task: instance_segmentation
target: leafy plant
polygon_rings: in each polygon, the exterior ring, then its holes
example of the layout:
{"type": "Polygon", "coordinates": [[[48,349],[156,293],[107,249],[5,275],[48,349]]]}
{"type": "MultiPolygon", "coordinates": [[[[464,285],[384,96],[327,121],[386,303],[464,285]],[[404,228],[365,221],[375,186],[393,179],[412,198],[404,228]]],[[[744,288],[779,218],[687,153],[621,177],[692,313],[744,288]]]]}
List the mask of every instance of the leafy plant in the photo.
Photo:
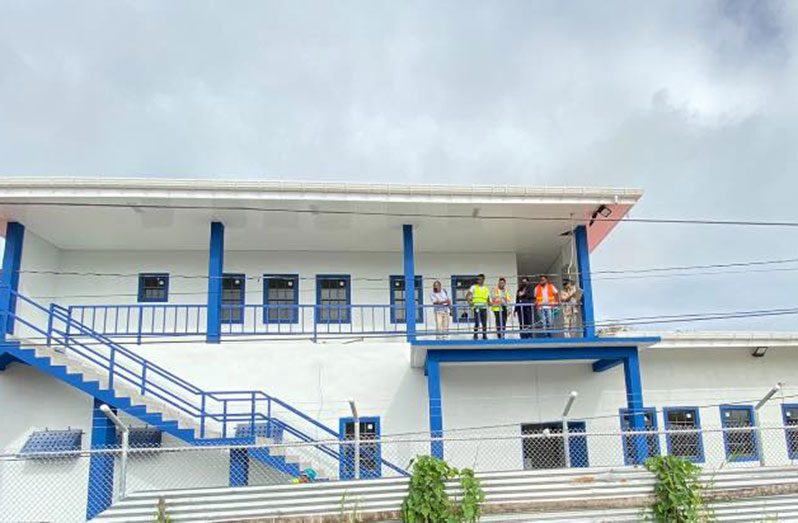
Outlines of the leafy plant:
{"type": "Polygon", "coordinates": [[[361,521],[360,512],[360,503],[358,499],[350,502],[349,499],[349,492],[345,491],[342,496],[340,501],[339,516],[339,521],[342,523],[357,523],[361,521]]]}
{"type": "Polygon", "coordinates": [[[172,518],[167,514],[166,507],[166,503],[164,498],[160,497],[158,501],[156,516],[156,523],[172,523],[172,518]]]}
{"type": "Polygon", "coordinates": [[[478,480],[471,469],[458,470],[442,460],[429,456],[420,456],[411,461],[412,471],[408,493],[402,505],[402,515],[404,523],[473,523],[479,520],[481,509],[485,496],[478,480]],[[445,481],[459,477],[463,493],[460,503],[456,503],[446,494],[445,481]]]}
{"type": "Polygon", "coordinates": [[[657,481],[655,488],[655,501],[651,508],[654,521],[661,523],[696,523],[714,521],[714,515],[705,502],[704,495],[705,488],[699,480],[700,467],[682,458],[668,455],[648,458],[645,463],[646,469],[655,474],[657,481]]]}

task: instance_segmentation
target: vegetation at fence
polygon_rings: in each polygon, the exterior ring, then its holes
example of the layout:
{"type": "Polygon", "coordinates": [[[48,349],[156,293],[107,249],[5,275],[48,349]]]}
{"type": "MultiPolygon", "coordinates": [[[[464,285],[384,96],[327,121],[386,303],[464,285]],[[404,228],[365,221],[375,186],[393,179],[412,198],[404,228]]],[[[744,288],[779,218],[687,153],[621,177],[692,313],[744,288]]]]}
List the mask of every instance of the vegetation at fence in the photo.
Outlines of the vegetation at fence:
{"type": "Polygon", "coordinates": [[[165,500],[162,496],[158,501],[155,523],[172,523],[172,519],[167,513],[166,508],[166,504],[165,500]]]}
{"type": "Polygon", "coordinates": [[[339,509],[339,522],[344,523],[357,523],[361,521],[360,512],[360,503],[358,499],[350,502],[349,492],[345,491],[341,497],[339,509]]]}
{"type": "Polygon", "coordinates": [[[442,460],[429,456],[420,456],[411,461],[412,471],[408,493],[402,505],[402,515],[404,523],[473,523],[479,520],[485,496],[479,481],[471,469],[458,470],[442,460]],[[450,499],[445,489],[446,480],[459,478],[462,494],[458,501],[450,499]]]}
{"type": "Polygon", "coordinates": [[[667,455],[651,457],[646,460],[645,465],[646,469],[655,474],[657,481],[655,488],[655,501],[651,508],[651,515],[656,523],[700,523],[714,521],[714,515],[706,503],[704,494],[706,489],[699,479],[700,467],[687,460],[675,456],[667,455]]]}

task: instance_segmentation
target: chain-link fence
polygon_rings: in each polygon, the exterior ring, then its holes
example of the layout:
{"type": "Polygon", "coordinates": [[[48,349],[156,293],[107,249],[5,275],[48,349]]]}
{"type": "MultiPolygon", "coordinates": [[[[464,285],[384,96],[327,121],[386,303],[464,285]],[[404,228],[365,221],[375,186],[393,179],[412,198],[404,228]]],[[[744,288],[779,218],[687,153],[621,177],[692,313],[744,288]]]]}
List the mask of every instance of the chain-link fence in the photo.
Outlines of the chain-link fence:
{"type": "Polygon", "coordinates": [[[116,501],[131,494],[151,491],[236,486],[254,486],[402,476],[415,456],[442,452],[444,458],[455,467],[472,467],[477,473],[576,468],[615,468],[637,466],[650,456],[670,454],[688,459],[709,470],[731,467],[798,466],[798,428],[791,426],[771,426],[758,429],[748,426],[733,426],[697,429],[679,428],[664,431],[586,432],[578,425],[570,425],[565,437],[560,426],[525,427],[523,434],[484,429],[456,431],[439,440],[413,435],[376,439],[240,446],[173,446],[166,448],[131,448],[126,452],[119,448],[85,451],[0,454],[0,521],[81,521],[100,513],[116,501]]]}

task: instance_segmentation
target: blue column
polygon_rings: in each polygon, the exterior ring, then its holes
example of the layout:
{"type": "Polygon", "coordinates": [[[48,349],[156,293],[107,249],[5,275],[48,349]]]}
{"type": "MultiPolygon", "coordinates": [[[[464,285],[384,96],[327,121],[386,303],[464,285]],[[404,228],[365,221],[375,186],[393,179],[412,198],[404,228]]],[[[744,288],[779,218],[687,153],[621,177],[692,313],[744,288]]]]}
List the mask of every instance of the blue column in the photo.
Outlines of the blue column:
{"type": "Polygon", "coordinates": [[[249,482],[249,463],[247,450],[245,449],[231,449],[230,452],[229,479],[229,486],[234,487],[247,486],[249,482]]]}
{"type": "Polygon", "coordinates": [[[416,335],[416,307],[414,255],[413,226],[406,223],[403,227],[403,249],[405,292],[405,312],[407,340],[411,342],[415,341],[416,335]]]}
{"type": "MultiPolygon", "coordinates": [[[[630,418],[630,427],[632,431],[641,432],[645,430],[644,405],[638,351],[636,350],[628,356],[624,357],[623,362],[625,385],[627,397],[627,406],[630,418]]],[[[634,456],[633,463],[642,465],[648,456],[648,450],[645,435],[638,435],[631,438],[634,456]]]]}
{"type": "Polygon", "coordinates": [[[207,309],[207,318],[206,341],[210,343],[221,343],[222,294],[223,261],[224,255],[224,225],[220,222],[212,222],[210,232],[207,309]]]}
{"type": "MultiPolygon", "coordinates": [[[[438,438],[443,436],[443,424],[442,403],[440,379],[440,365],[437,359],[436,359],[428,353],[426,365],[426,369],[428,389],[430,438],[438,438]]],[[[433,441],[431,444],[431,456],[442,459],[444,454],[444,447],[442,441],[433,441]]]]}
{"type": "Polygon", "coordinates": [[[587,230],[585,226],[578,226],[574,231],[577,259],[577,263],[579,276],[578,283],[583,293],[582,309],[583,333],[585,337],[595,337],[595,321],[589,253],[587,230]]]}
{"type": "Polygon", "coordinates": [[[2,273],[0,273],[0,341],[5,340],[6,334],[13,334],[14,328],[14,318],[8,315],[16,313],[16,297],[11,291],[18,291],[20,275],[21,261],[25,229],[23,225],[17,222],[9,222],[6,227],[5,245],[2,266],[2,273]]]}
{"type": "MultiPolygon", "coordinates": [[[[113,500],[114,480],[114,454],[108,453],[106,454],[93,454],[90,459],[89,468],[88,491],[86,516],[89,521],[111,506],[113,500]]],[[[93,406],[91,438],[91,449],[106,449],[116,445],[116,429],[111,421],[100,409],[102,402],[95,398],[93,406]]]]}

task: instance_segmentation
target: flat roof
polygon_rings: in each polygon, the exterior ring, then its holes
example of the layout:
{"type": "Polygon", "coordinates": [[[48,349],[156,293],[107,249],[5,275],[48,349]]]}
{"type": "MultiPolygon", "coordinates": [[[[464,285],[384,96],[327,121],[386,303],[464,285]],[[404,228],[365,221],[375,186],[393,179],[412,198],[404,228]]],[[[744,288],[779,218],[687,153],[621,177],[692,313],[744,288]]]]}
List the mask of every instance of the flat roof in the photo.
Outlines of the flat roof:
{"type": "Polygon", "coordinates": [[[207,249],[209,221],[223,221],[227,230],[226,245],[229,250],[346,250],[401,251],[399,231],[405,222],[416,226],[416,246],[420,251],[463,252],[491,251],[515,252],[530,265],[546,267],[553,262],[563,241],[562,234],[577,225],[587,225],[590,248],[594,249],[642,196],[639,189],[596,187],[545,187],[498,185],[436,185],[286,181],[157,179],[151,178],[10,178],[0,179],[0,217],[6,221],[18,221],[59,248],[71,250],[92,249],[186,250],[207,249]],[[594,219],[598,209],[605,206],[610,220],[594,219]],[[386,235],[386,229],[396,230],[398,235],[386,235]]]}

